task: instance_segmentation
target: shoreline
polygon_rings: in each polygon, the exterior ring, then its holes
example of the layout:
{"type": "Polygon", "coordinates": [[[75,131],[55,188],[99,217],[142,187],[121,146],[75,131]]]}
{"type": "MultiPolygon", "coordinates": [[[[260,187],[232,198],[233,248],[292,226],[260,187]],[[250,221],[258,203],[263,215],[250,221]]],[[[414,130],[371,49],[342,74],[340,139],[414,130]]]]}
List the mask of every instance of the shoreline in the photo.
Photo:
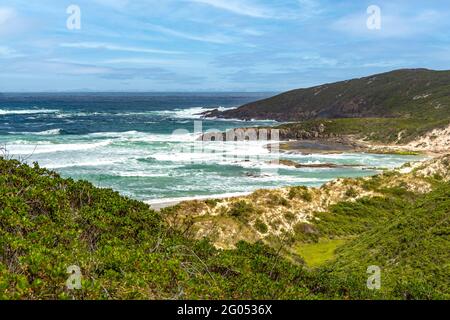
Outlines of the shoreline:
{"type": "MultiPolygon", "coordinates": [[[[252,194],[257,191],[267,189],[267,188],[259,188],[253,191],[233,193],[217,194],[197,196],[193,196],[174,198],[166,198],[150,200],[143,200],[144,203],[150,206],[153,210],[157,211],[161,211],[162,209],[172,207],[184,202],[203,201],[207,200],[224,199],[230,199],[244,197],[248,196],[252,194]]],[[[430,157],[424,158],[413,162],[419,162],[421,163],[431,159],[430,158],[435,158],[444,154],[437,153],[432,154],[434,155],[429,155],[430,157]]],[[[311,165],[311,168],[324,168],[328,167],[329,163],[322,166],[320,165],[311,165]]],[[[269,188],[275,190],[284,188],[289,187],[285,185],[281,185],[273,188],[269,188]]],[[[394,170],[398,170],[402,166],[394,168],[394,170]]],[[[362,155],[365,152],[361,152],[362,155]]],[[[305,167],[309,167],[306,164],[305,167]]],[[[340,167],[337,164],[336,167],[340,167]]]]}
{"type": "MultiPolygon", "coordinates": [[[[448,150],[442,147],[418,147],[413,145],[418,143],[416,142],[411,142],[407,144],[398,145],[370,143],[357,139],[351,139],[347,137],[344,141],[335,139],[311,139],[301,140],[279,141],[278,152],[290,154],[331,154],[354,153],[362,153],[394,155],[422,155],[434,158],[447,154],[448,150]]],[[[265,147],[269,150],[273,149],[273,144],[267,144],[265,147]]]]}
{"type": "Polygon", "coordinates": [[[175,206],[183,202],[198,201],[202,201],[212,199],[220,199],[235,198],[243,196],[247,196],[253,193],[253,190],[248,192],[228,193],[211,195],[197,196],[186,197],[172,198],[167,198],[151,200],[144,200],[143,202],[150,206],[154,210],[159,211],[165,208],[175,206]]]}
{"type": "MultiPolygon", "coordinates": [[[[439,149],[434,146],[428,146],[428,148],[418,148],[413,146],[414,142],[404,145],[387,145],[370,143],[349,137],[343,139],[318,139],[278,141],[280,153],[323,154],[361,153],[403,155],[421,155],[426,157],[417,161],[421,163],[434,158],[448,154],[448,150],[439,149]]],[[[157,211],[169,207],[175,206],[183,202],[200,201],[204,200],[217,199],[237,198],[250,195],[256,191],[260,190],[263,188],[250,192],[234,193],[176,198],[172,198],[144,201],[147,204],[153,209],[157,211]]],[[[271,142],[263,147],[271,151],[272,147],[271,142]]],[[[286,187],[282,185],[275,188],[278,189],[286,187]]],[[[399,169],[400,167],[394,169],[399,169]]]]}

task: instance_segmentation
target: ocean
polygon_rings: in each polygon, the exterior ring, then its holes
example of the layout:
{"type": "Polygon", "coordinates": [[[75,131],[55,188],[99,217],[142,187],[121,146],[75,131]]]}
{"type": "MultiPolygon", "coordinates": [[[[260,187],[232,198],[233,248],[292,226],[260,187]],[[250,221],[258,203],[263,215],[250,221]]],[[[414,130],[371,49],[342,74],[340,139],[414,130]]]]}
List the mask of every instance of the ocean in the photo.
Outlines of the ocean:
{"type": "Polygon", "coordinates": [[[265,147],[268,141],[244,141],[199,143],[197,139],[202,132],[261,125],[275,125],[273,121],[256,121],[246,122],[235,120],[201,119],[199,113],[216,108],[234,108],[246,103],[270,96],[268,93],[56,93],[25,94],[7,93],[0,95],[0,146],[4,147],[8,156],[30,163],[37,161],[42,166],[56,171],[65,177],[88,180],[97,186],[111,188],[126,196],[152,203],[215,196],[221,197],[248,193],[257,189],[296,185],[317,186],[338,177],[354,177],[371,175],[377,173],[374,167],[395,168],[409,161],[419,160],[416,156],[358,154],[353,153],[326,155],[272,154],[265,147]],[[269,163],[277,158],[312,164],[327,163],[361,165],[356,167],[334,168],[307,168],[301,169],[269,163]]]}

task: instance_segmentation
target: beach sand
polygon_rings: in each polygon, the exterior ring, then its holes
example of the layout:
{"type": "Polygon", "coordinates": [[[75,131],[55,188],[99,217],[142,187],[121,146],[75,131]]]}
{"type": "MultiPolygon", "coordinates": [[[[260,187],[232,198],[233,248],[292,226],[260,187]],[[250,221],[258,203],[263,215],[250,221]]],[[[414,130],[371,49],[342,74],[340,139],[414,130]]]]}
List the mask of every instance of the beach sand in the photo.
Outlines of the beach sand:
{"type": "Polygon", "coordinates": [[[246,196],[253,192],[242,192],[240,193],[228,193],[211,195],[199,196],[190,197],[176,198],[163,199],[155,200],[143,201],[146,203],[154,210],[159,211],[164,208],[174,206],[182,202],[197,200],[220,199],[233,198],[237,197],[246,196]]]}

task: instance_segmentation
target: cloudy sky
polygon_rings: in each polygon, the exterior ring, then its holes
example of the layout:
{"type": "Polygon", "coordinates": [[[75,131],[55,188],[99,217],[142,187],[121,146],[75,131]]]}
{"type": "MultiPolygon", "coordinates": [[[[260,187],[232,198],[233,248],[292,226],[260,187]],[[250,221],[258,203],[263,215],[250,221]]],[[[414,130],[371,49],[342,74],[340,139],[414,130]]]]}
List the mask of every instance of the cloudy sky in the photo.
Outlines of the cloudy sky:
{"type": "Polygon", "coordinates": [[[413,68],[450,69],[450,4],[448,0],[388,0],[353,1],[347,0],[153,0],[0,0],[0,91],[260,91],[279,91],[357,77],[399,68],[413,68]],[[368,8],[371,4],[381,8],[381,29],[367,28],[368,8]],[[77,5],[81,12],[81,29],[67,28],[69,5],[77,5]]]}

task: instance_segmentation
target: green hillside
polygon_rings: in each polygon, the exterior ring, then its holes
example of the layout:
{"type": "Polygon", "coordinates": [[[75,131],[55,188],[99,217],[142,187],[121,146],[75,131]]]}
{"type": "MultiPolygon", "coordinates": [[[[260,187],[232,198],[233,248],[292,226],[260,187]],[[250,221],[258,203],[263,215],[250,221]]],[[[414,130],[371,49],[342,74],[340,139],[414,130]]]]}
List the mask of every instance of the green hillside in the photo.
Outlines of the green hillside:
{"type": "Polygon", "coordinates": [[[376,298],[413,299],[450,299],[450,287],[447,279],[450,275],[450,195],[450,184],[436,182],[433,192],[423,195],[415,194],[400,188],[386,189],[384,197],[363,198],[355,202],[342,202],[335,205],[328,212],[318,213],[308,232],[300,231],[295,236],[301,241],[297,246],[301,255],[306,250],[309,266],[320,266],[316,271],[314,280],[317,293],[322,293],[335,298],[362,299],[376,298]],[[366,286],[368,266],[378,266],[381,271],[381,287],[379,291],[369,291],[366,286]],[[331,255],[326,249],[331,246],[337,250],[331,255]]]}
{"type": "MultiPolygon", "coordinates": [[[[343,282],[355,282],[366,270],[367,266],[376,265],[380,267],[382,272],[382,282],[381,291],[387,295],[405,299],[418,298],[424,299],[443,298],[450,298],[449,286],[450,264],[450,193],[449,184],[438,187],[435,191],[404,207],[397,218],[376,227],[348,244],[338,251],[337,257],[332,265],[324,269],[331,273],[332,277],[340,279],[350,279],[343,282]]],[[[365,292],[364,288],[360,288],[359,292],[365,292]]]]}
{"type": "Polygon", "coordinates": [[[110,190],[96,188],[87,182],[64,179],[55,173],[35,166],[31,167],[14,160],[0,159],[0,299],[198,299],[306,299],[329,298],[346,299],[366,297],[383,298],[440,298],[449,296],[448,280],[449,272],[448,266],[450,194],[450,184],[439,177],[432,179],[434,190],[426,195],[412,195],[400,190],[390,192],[390,200],[359,201],[355,203],[339,203],[330,213],[323,213],[313,225],[320,232],[297,237],[309,243],[320,243],[320,238],[345,240],[330,251],[329,247],[323,252],[328,256],[315,268],[279,255],[282,251],[259,242],[254,244],[239,242],[234,250],[217,250],[206,240],[193,240],[188,222],[176,230],[169,227],[161,215],[151,210],[143,203],[125,198],[110,190]],[[387,275],[381,291],[375,293],[365,288],[366,278],[365,268],[368,263],[380,265],[387,275]],[[80,266],[83,278],[81,291],[66,289],[67,268],[72,265],[80,266]]]}
{"type": "Polygon", "coordinates": [[[57,174],[38,167],[31,168],[16,161],[5,161],[0,158],[0,299],[135,299],[220,298],[224,299],[275,298],[303,298],[309,295],[301,280],[305,273],[300,266],[294,266],[285,261],[280,261],[273,251],[262,245],[240,245],[238,250],[223,252],[217,251],[206,241],[192,241],[182,234],[166,227],[160,216],[143,203],[125,198],[110,190],[96,188],[87,182],[61,178],[57,174]],[[83,275],[82,290],[68,290],[65,283],[69,276],[66,271],[71,264],[79,266],[83,275]]]}
{"type": "Polygon", "coordinates": [[[424,69],[403,69],[362,78],[322,85],[310,88],[293,90],[270,98],[250,103],[239,108],[221,112],[217,110],[205,113],[205,117],[235,118],[247,120],[256,119],[269,119],[293,122],[315,119],[356,118],[408,118],[441,119],[450,117],[450,71],[436,71],[424,69]]]}

